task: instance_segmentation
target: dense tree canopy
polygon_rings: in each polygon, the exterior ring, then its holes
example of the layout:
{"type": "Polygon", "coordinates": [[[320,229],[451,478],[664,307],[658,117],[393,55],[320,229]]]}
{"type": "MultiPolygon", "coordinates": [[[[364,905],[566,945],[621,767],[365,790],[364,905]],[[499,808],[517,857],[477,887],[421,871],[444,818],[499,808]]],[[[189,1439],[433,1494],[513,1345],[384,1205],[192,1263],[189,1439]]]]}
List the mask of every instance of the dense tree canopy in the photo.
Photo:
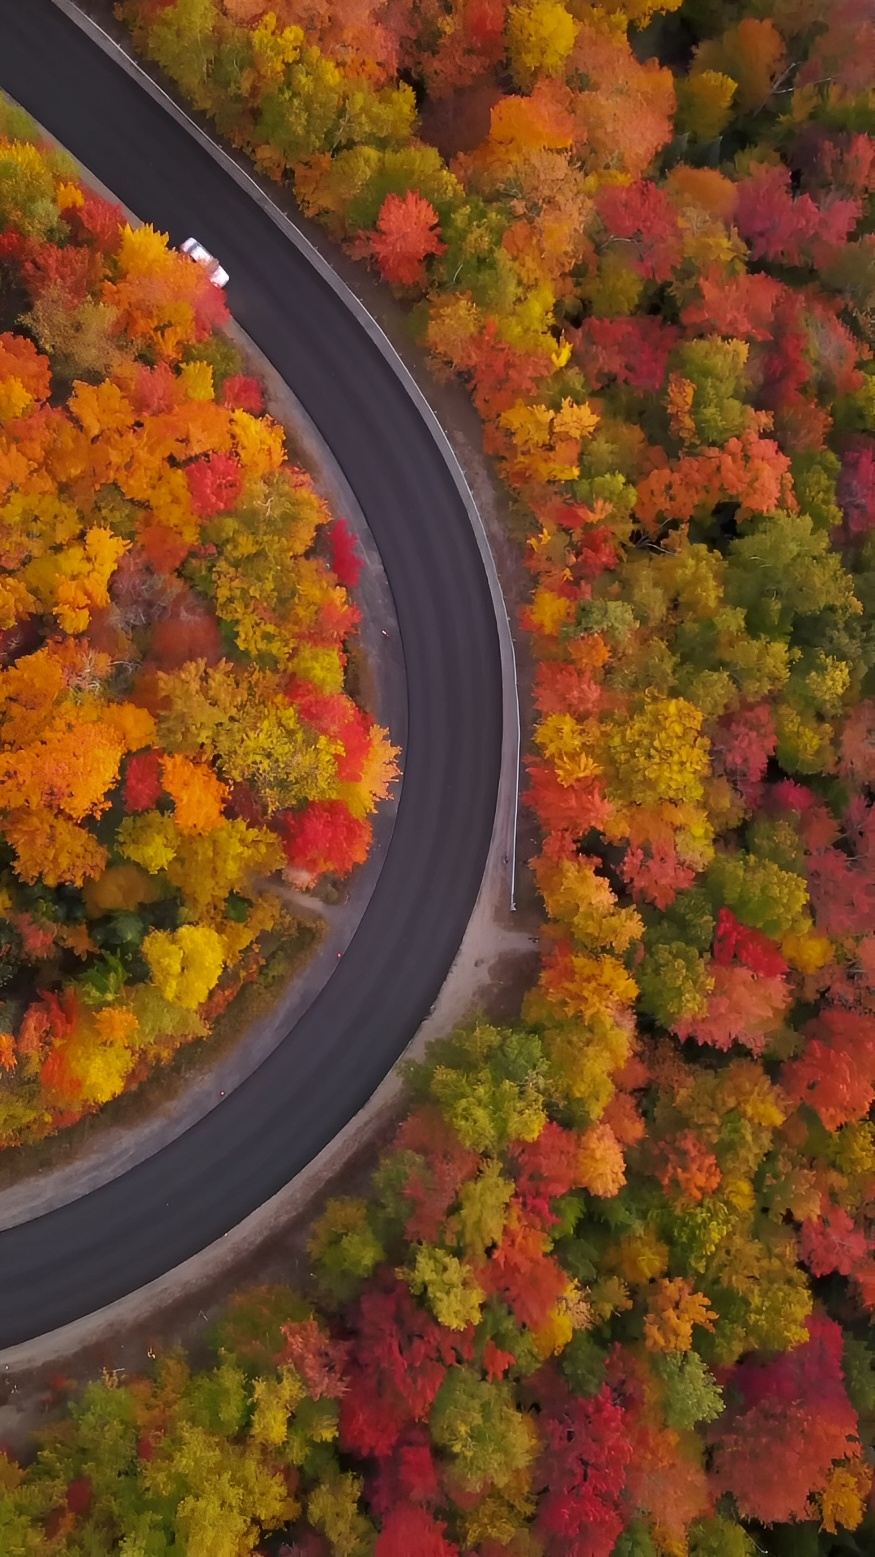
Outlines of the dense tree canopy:
{"type": "MultiPolygon", "coordinates": [[[[875,865],[872,628],[875,503],[871,24],[851,2],[606,0],[362,0],[340,7],[304,0],[130,0],[122,8],[139,43],[216,123],[399,292],[438,367],[467,383],[526,537],[536,713],[527,792],[542,835],[532,869],[547,913],[540,973],[514,1028],[478,1023],[433,1047],[411,1078],[412,1104],[366,1198],[333,1200],[311,1234],[317,1313],[271,1292],[240,1299],[222,1329],[216,1366],[193,1376],[177,1360],[121,1391],[95,1385],[48,1439],[27,1476],[10,1464],[0,1513],[12,1552],[202,1551],[205,1518],[242,1554],[281,1527],[293,1552],[565,1557],[720,1557],[870,1550],[873,1544],[872,1184],[875,1165],[875,865]]],[[[147,859],[210,840],[154,806],[165,771],[141,763],[129,785],[145,802],[124,826],[147,859]]],[[[217,526],[237,445],[204,449],[185,496],[217,526]]],[[[117,759],[113,743],[95,773],[65,772],[64,848],[117,759]]],[[[154,927],[159,977],[185,989],[190,965],[177,927],[154,927]]],[[[208,657],[196,683],[185,679],[186,715],[224,705],[208,657]]],[[[291,823],[292,838],[320,859],[323,796],[291,823]]],[[[215,778],[253,787],[279,735],[272,730],[253,773],[215,778]]],[[[45,610],[90,611],[75,582],[45,610]]],[[[227,601],[243,567],[229,535],[227,601]]],[[[192,820],[211,814],[209,781],[191,803],[192,820]]],[[[90,313],[81,334],[99,351],[101,322],[90,313]]],[[[26,180],[16,175],[1,198],[25,199],[26,180]]],[[[89,574],[110,565],[94,540],[89,574]]]]}
{"type": "Polygon", "coordinates": [[[302,882],[349,871],[368,852],[369,814],[393,771],[387,739],[344,690],[345,642],[356,626],[356,608],[315,543],[330,517],[306,475],[287,461],[282,429],[262,414],[261,392],[221,333],[226,304],[203,272],[149,227],[130,229],[119,212],[79,184],[63,156],[30,138],[19,114],[5,109],[0,129],[0,718],[0,911],[2,1011],[0,1146],[31,1139],[77,1119],[134,1084],[185,1041],[198,1036],[264,960],[265,937],[282,938],[291,923],[268,879],[283,868],[302,882]]]}

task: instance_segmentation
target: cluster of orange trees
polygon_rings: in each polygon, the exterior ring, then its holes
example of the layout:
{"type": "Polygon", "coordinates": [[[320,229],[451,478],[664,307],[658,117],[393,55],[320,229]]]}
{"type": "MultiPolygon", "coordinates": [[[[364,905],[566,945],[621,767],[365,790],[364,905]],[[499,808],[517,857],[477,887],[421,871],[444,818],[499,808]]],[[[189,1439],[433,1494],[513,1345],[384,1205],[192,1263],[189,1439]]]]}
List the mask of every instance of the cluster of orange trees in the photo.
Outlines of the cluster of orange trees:
{"type": "Polygon", "coordinates": [[[131,0],[122,7],[139,44],[219,126],[400,292],[436,362],[468,383],[525,541],[533,591],[524,618],[537,666],[529,796],[543,835],[533,868],[547,914],[540,975],[512,1029],[480,1024],[436,1046],[412,1078],[412,1105],[365,1198],[334,1201],[312,1231],[313,1302],[270,1291],[243,1297],[219,1330],[215,1366],[194,1374],[177,1358],[124,1389],[94,1384],[47,1439],[27,1475],[10,1464],[0,1520],[13,1553],[181,1550],[237,1557],[277,1530],[305,1557],[752,1557],[871,1551],[875,1356],[871,1342],[875,1063],[875,714],[871,612],[875,581],[875,446],[872,21],[848,0],[355,0],[131,0]]]}
{"type": "Polygon", "coordinates": [[[149,227],[131,229],[119,211],[81,186],[64,158],[27,135],[16,112],[4,110],[0,142],[0,864],[0,1146],[34,1139],[81,1117],[136,1083],[184,1042],[201,1035],[260,963],[265,936],[289,928],[270,879],[285,868],[302,881],[348,871],[367,854],[371,812],[393,769],[386,737],[344,690],[345,642],[356,626],[357,609],[315,543],[330,516],[305,474],[288,463],[282,429],[262,413],[260,390],[220,332],[226,304],[203,272],[149,227]]]}

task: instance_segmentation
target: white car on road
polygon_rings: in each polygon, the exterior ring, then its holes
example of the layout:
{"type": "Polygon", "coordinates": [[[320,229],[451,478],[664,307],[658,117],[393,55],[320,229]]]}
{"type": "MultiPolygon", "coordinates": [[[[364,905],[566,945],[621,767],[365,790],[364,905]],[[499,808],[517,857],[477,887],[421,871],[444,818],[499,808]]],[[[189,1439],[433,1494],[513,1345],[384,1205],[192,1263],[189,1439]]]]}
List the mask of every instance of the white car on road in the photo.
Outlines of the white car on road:
{"type": "Polygon", "coordinates": [[[213,284],[222,289],[228,284],[229,274],[199,241],[192,237],[188,237],[181,245],[181,251],[186,254],[204,268],[213,284]]]}

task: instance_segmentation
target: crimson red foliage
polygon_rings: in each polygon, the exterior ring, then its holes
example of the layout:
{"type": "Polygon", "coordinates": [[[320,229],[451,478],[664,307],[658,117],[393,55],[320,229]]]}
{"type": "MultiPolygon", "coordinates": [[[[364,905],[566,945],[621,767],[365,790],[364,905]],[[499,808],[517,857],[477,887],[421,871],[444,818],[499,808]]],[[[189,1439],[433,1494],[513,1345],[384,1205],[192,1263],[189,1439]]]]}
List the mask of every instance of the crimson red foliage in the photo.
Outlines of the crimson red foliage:
{"type": "Polygon", "coordinates": [[[859,437],[849,442],[843,455],[842,467],[837,484],[837,496],[844,515],[845,525],[849,538],[855,538],[867,533],[875,527],[875,441],[859,437]]]}
{"type": "Polygon", "coordinates": [[[189,463],[185,469],[192,504],[199,517],[206,518],[231,509],[242,491],[243,476],[239,461],[232,454],[214,453],[189,463]]]}
{"type": "Polygon", "coordinates": [[[128,761],[124,778],[124,810],[129,814],[154,808],[162,792],[161,775],[161,753],[150,750],[134,754],[128,761]]]}
{"type": "Polygon", "coordinates": [[[714,1454],[713,1475],[718,1491],[731,1493],[743,1517],[770,1523],[809,1517],[811,1494],[823,1489],[833,1462],[859,1455],[857,1416],[847,1396],[842,1370],[842,1329],[833,1321],[817,1314],[808,1321],[809,1341],[766,1362],[752,1356],[738,1364],[727,1382],[728,1409],[713,1431],[714,1454]]]}
{"type": "Polygon", "coordinates": [[[89,1477],[83,1476],[71,1482],[67,1488],[66,1497],[66,1502],[68,1510],[77,1516],[87,1514],[93,1501],[93,1486],[89,1477]]]}
{"type": "Polygon", "coordinates": [[[685,305],[681,315],[683,324],[689,329],[758,341],[767,341],[771,338],[774,312],[778,302],[785,293],[782,283],[760,272],[731,274],[716,268],[702,274],[698,283],[698,295],[685,305]]]}
{"type": "Polygon", "coordinates": [[[639,179],[626,185],[610,185],[601,190],[597,198],[598,211],[609,235],[628,243],[635,268],[646,278],[657,281],[668,281],[682,254],[680,229],[676,210],[665,191],[649,180],[639,179]]]}
{"type": "Polygon", "coordinates": [[[350,1330],[355,1337],[355,1347],[348,1374],[348,1388],[340,1402],[340,1445],[348,1452],[369,1456],[390,1454],[403,1432],[426,1419],[448,1369],[473,1354],[470,1332],[450,1332],[439,1325],[414,1299],[406,1286],[389,1275],[381,1283],[365,1292],[353,1312],[350,1330]]]}
{"type": "Polygon", "coordinates": [[[342,754],[338,759],[337,773],[340,782],[355,782],[361,778],[371,743],[372,720],[344,693],[328,694],[320,692],[312,683],[292,677],[286,685],[286,694],[294,704],[302,718],[322,733],[328,735],[342,746],[342,754]]]}
{"type": "Polygon", "coordinates": [[[853,1120],[865,1118],[875,1099],[875,1016],[828,1006],[805,1029],[807,1043],[802,1055],[784,1065],[781,1075],[781,1086],[796,1103],[806,1103],[814,1109],[827,1129],[834,1130],[853,1120]]]}
{"type": "Polygon", "coordinates": [[[332,569],[341,583],[346,587],[352,589],[358,585],[363,565],[355,540],[345,520],[338,517],[330,527],[329,536],[330,557],[332,569]]]}
{"type": "Polygon", "coordinates": [[[384,1519],[382,1531],[378,1534],[374,1549],[376,1557],[411,1557],[415,1553],[417,1557],[458,1557],[461,1548],[445,1538],[445,1523],[436,1520],[424,1509],[413,1504],[401,1504],[396,1506],[384,1519]]]}
{"type": "Polygon", "coordinates": [[[577,331],[567,330],[574,343],[574,353],[593,389],[600,389],[612,379],[639,392],[659,392],[664,385],[670,355],[680,336],[680,330],[656,317],[644,316],[613,319],[589,318],[577,331]]]}
{"type": "Polygon", "coordinates": [[[866,1233],[856,1227],[852,1219],[844,1209],[832,1201],[825,1201],[820,1219],[804,1221],[800,1238],[800,1251],[803,1260],[815,1276],[824,1276],[834,1271],[850,1277],[856,1265],[864,1260],[868,1253],[866,1233]]]}
{"type": "Polygon", "coordinates": [[[84,203],[64,212],[64,217],[71,227],[73,236],[77,243],[90,242],[104,254],[113,253],[117,248],[127,219],[121,207],[106,200],[92,192],[84,191],[84,203]]]}
{"type": "Polygon", "coordinates": [[[875,877],[870,864],[850,856],[838,848],[814,849],[806,862],[810,896],[817,913],[818,926],[825,934],[836,937],[865,934],[875,921],[875,877]]]}
{"type": "Polygon", "coordinates": [[[257,379],[246,374],[235,374],[226,378],[222,386],[221,403],[228,407],[243,410],[253,415],[260,415],[264,408],[264,399],[262,389],[257,379]]]}
{"type": "Polygon", "coordinates": [[[12,229],[0,232],[0,263],[4,260],[19,260],[24,254],[26,247],[26,240],[22,234],[12,229]]]}
{"type": "Polygon", "coordinates": [[[819,206],[809,194],[792,195],[790,170],[781,164],[756,166],[737,186],[736,221],[740,232],[749,244],[754,260],[765,259],[787,265],[800,265],[809,260],[816,265],[825,261],[831,249],[846,241],[860,217],[861,207],[859,200],[831,196],[819,206]]]}
{"type": "Polygon", "coordinates": [[[231,787],[226,803],[226,813],[255,827],[265,826],[266,813],[253,788],[245,783],[238,783],[231,787]]]}
{"type": "Polygon", "coordinates": [[[27,253],[22,265],[22,277],[31,294],[36,297],[49,290],[63,294],[66,306],[75,307],[84,301],[95,281],[95,267],[92,254],[87,248],[75,245],[59,248],[56,244],[31,240],[27,247],[27,253]]]}
{"type": "Polygon", "coordinates": [[[625,1522],[619,1505],[633,1448],[624,1413],[606,1385],[592,1398],[575,1397],[561,1379],[551,1375],[539,1423],[543,1446],[538,1475],[544,1488],[535,1525],[544,1542],[548,1557],[610,1557],[625,1522]]]}
{"type": "Polygon", "coordinates": [[[551,1221],[549,1200],[566,1193],[579,1184],[581,1146],[578,1136],[550,1120],[535,1141],[515,1145],[512,1150],[518,1165],[517,1180],[518,1193],[529,1214],[536,1215],[539,1221],[551,1221]]]}
{"type": "Polygon", "coordinates": [[[646,849],[629,846],[619,869],[636,902],[649,902],[661,909],[668,908],[674,901],[678,893],[691,886],[695,879],[695,870],[680,859],[673,840],[669,839],[664,843],[654,842],[646,849]]]}
{"type": "Polygon", "coordinates": [[[775,942],[761,932],[741,924],[728,908],[722,907],[718,914],[714,943],[713,956],[718,964],[728,965],[736,959],[756,974],[775,977],[788,973],[788,965],[775,942]]]}
{"type": "Polygon", "coordinates": [[[410,1429],[401,1441],[395,1444],[391,1454],[379,1462],[373,1480],[370,1500],[377,1517],[384,1518],[398,1503],[435,1504],[440,1496],[441,1486],[438,1470],[430,1444],[427,1427],[410,1429]]]}
{"type": "Polygon", "coordinates": [[[357,864],[362,864],[367,856],[372,831],[370,822],[354,817],[340,799],[311,803],[298,811],[281,813],[278,820],[287,859],[293,867],[313,875],[328,873],[346,877],[357,864]]]}
{"type": "Polygon", "coordinates": [[[712,737],[712,747],[717,768],[735,783],[745,799],[752,794],[753,788],[765,775],[770,757],[774,754],[777,743],[773,712],[766,703],[744,708],[720,721],[712,737]]]}

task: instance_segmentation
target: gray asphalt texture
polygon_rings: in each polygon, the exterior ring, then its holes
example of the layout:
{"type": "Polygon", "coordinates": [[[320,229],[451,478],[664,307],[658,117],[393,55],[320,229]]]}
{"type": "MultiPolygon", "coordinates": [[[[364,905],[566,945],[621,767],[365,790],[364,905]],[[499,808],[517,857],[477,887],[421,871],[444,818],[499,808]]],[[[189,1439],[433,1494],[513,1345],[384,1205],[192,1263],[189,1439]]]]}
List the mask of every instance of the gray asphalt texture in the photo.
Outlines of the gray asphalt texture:
{"type": "Polygon", "coordinates": [[[215,1241],[289,1181],[358,1110],[396,1060],[434,1001],[461,941],[480,884],[494,817],[501,749],[501,679],[497,631],[488,585],[469,517],[437,445],[390,367],[352,314],[256,204],[173,119],[46,0],[0,0],[0,84],[140,217],[169,232],[175,244],[194,233],[230,271],[229,303],[234,314],[297,394],[341,464],[377,540],[396,605],[407,673],[409,725],[398,817],[372,901],[354,938],[322,993],[259,1070],[203,1120],[143,1164],[71,1204],[0,1234],[0,1348],[30,1340],[131,1293],[215,1241]]]}

